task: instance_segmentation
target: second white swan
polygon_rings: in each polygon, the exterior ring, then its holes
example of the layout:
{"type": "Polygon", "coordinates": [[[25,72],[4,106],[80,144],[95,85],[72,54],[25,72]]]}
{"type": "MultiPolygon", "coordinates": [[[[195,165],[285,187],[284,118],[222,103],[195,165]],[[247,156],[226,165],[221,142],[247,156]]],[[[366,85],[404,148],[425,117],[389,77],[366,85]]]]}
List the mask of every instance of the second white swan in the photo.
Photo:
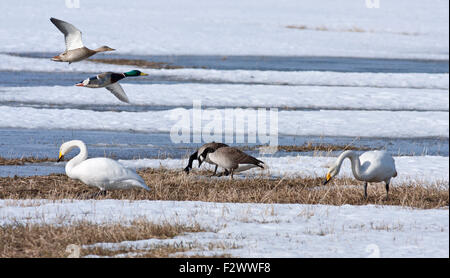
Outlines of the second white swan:
{"type": "Polygon", "coordinates": [[[329,168],[324,185],[330,181],[331,179],[339,174],[341,166],[345,158],[349,158],[351,161],[352,171],[355,178],[360,181],[365,181],[364,190],[364,197],[367,198],[367,190],[368,182],[385,182],[386,186],[386,198],[388,198],[389,186],[391,178],[396,177],[397,173],[393,157],[385,151],[379,151],[371,151],[365,152],[360,155],[353,151],[345,151],[339,156],[334,165],[329,168]]]}
{"type": "Polygon", "coordinates": [[[58,161],[63,159],[65,154],[69,153],[73,148],[77,147],[80,149],[80,153],[69,161],[68,161],[65,167],[67,176],[73,179],[79,180],[88,185],[99,188],[101,193],[107,190],[120,189],[127,189],[136,187],[150,190],[143,179],[134,171],[125,167],[117,161],[107,158],[102,157],[87,159],[87,148],[83,141],[77,140],[73,140],[61,144],[58,161]]]}

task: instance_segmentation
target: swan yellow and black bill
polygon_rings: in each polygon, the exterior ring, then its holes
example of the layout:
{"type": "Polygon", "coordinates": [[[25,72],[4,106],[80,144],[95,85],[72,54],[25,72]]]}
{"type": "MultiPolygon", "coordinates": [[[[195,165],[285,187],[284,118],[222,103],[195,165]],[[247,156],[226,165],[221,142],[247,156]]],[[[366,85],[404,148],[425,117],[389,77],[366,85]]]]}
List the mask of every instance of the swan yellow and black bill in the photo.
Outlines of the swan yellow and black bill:
{"type": "Polygon", "coordinates": [[[326,179],[323,184],[324,185],[325,185],[330,181],[332,177],[331,177],[330,173],[327,173],[326,178],[326,179]]]}
{"type": "Polygon", "coordinates": [[[64,159],[64,155],[60,152],[59,151],[59,156],[57,162],[59,162],[64,159]]]}

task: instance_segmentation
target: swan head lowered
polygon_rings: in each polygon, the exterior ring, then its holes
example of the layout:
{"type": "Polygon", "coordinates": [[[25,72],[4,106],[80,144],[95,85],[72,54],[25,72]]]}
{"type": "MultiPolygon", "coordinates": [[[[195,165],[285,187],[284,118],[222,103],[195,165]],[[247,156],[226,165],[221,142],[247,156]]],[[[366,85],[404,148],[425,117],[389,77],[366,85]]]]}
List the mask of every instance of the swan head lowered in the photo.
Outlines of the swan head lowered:
{"type": "Polygon", "coordinates": [[[57,162],[63,161],[64,159],[64,155],[65,155],[70,152],[73,148],[80,147],[80,145],[84,145],[85,144],[81,141],[77,140],[71,140],[73,141],[69,141],[62,144],[59,151],[59,156],[57,162]]]}
{"type": "Polygon", "coordinates": [[[330,167],[328,171],[326,176],[326,180],[323,183],[323,185],[326,185],[331,179],[337,175],[338,175],[339,171],[338,167],[335,165],[331,167],[330,167]]]}

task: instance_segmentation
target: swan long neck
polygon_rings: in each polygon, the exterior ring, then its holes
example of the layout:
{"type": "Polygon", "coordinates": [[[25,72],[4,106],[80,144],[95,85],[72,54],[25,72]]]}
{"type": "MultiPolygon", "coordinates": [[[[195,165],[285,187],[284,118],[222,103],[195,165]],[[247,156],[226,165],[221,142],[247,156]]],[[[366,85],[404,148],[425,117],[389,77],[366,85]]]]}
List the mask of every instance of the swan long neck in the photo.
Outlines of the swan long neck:
{"type": "Polygon", "coordinates": [[[78,147],[80,150],[79,154],[77,155],[73,158],[67,163],[65,168],[67,173],[70,173],[73,168],[83,161],[87,159],[88,155],[86,146],[82,141],[76,140],[72,142],[73,143],[69,146],[69,150],[68,152],[72,149],[76,147],[78,147]]]}
{"type": "Polygon", "coordinates": [[[345,151],[338,157],[337,164],[337,172],[339,173],[341,166],[343,162],[346,158],[349,158],[351,162],[352,171],[355,178],[361,180],[363,175],[361,171],[361,165],[360,161],[359,156],[358,154],[352,151],[345,151]]]}

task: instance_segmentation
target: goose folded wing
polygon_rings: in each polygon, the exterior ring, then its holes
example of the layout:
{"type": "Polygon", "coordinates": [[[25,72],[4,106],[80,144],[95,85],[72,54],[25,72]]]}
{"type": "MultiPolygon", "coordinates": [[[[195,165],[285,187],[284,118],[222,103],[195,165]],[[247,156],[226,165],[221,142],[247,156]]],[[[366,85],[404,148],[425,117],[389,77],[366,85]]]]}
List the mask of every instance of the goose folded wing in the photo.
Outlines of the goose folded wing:
{"type": "Polygon", "coordinates": [[[239,164],[251,164],[256,165],[262,167],[260,164],[264,164],[263,162],[241,151],[237,150],[235,150],[233,154],[235,161],[238,161],[239,164]]]}

